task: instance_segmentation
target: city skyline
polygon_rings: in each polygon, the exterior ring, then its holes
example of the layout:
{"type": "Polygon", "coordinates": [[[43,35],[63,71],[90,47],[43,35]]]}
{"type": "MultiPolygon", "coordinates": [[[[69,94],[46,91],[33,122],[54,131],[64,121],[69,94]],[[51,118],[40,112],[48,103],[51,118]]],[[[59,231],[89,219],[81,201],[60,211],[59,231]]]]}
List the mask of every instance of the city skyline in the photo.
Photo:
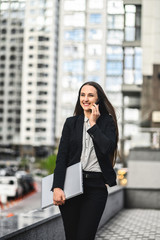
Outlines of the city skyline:
{"type": "MultiPolygon", "coordinates": [[[[146,26],[148,24],[147,13],[149,5],[148,1],[133,0],[135,1],[124,0],[92,1],[80,0],[71,1],[67,0],[59,1],[44,0],[38,1],[34,0],[24,1],[5,1],[1,0],[0,15],[0,28],[1,32],[0,51],[0,87],[1,85],[0,107],[2,115],[0,118],[0,145],[20,145],[23,153],[26,146],[36,147],[43,146],[51,148],[56,144],[61,134],[62,126],[67,117],[72,116],[79,88],[85,81],[96,81],[103,87],[109,99],[115,107],[118,119],[120,134],[120,150],[127,153],[131,146],[131,137],[139,133],[139,127],[143,118],[141,111],[144,100],[141,100],[142,91],[143,77],[148,70],[147,66],[153,67],[153,62],[146,58],[142,60],[142,55],[146,56],[146,53],[148,49],[145,42],[146,26]]],[[[154,73],[150,70],[149,76],[154,73]]]]}

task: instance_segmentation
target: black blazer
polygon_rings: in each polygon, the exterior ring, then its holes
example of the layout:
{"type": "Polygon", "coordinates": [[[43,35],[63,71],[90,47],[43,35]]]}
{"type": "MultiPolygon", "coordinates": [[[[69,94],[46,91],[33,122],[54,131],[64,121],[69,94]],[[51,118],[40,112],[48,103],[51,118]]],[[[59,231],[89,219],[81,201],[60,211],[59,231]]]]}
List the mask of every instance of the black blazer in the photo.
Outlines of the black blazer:
{"type": "MultiPolygon", "coordinates": [[[[57,187],[63,189],[66,170],[67,167],[79,162],[80,160],[82,149],[83,128],[84,120],[84,114],[78,116],[74,116],[66,119],[63,129],[58,152],[56,163],[56,167],[54,173],[54,177],[53,184],[51,190],[57,187]]],[[[113,153],[116,145],[116,130],[114,122],[111,115],[105,114],[106,115],[101,115],[98,119],[96,124],[87,131],[90,135],[93,141],[94,146],[97,158],[104,177],[105,183],[109,185],[109,186],[113,186],[117,184],[116,181],[116,175],[109,158],[109,154],[113,153]]]]}

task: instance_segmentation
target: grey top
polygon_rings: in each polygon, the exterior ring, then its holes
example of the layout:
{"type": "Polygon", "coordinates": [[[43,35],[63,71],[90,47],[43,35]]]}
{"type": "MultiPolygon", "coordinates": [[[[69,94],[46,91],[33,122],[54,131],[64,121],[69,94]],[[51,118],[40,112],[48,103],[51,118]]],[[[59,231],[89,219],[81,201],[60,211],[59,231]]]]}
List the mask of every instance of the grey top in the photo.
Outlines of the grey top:
{"type": "Polygon", "coordinates": [[[84,119],[83,134],[83,143],[82,148],[81,161],[83,170],[88,171],[101,172],[101,171],[98,160],[96,156],[96,155],[92,138],[90,136],[87,131],[91,126],[90,125],[89,120],[86,116],[84,119]]]}

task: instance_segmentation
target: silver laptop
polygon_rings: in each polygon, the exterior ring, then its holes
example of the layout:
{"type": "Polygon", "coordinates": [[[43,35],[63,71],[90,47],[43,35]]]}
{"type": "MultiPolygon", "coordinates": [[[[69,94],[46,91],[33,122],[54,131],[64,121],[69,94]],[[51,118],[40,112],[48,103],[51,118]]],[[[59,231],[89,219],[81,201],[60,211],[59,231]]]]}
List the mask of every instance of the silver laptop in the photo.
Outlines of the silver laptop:
{"type": "MultiPolygon", "coordinates": [[[[83,184],[82,169],[81,162],[78,163],[73,165],[67,168],[66,173],[64,187],[64,191],[66,198],[67,199],[68,199],[81,194],[83,193],[83,184]]],[[[51,191],[50,190],[52,186],[53,182],[53,178],[54,174],[52,174],[42,178],[42,198],[41,207],[44,208],[48,207],[52,205],[53,205],[53,192],[51,191]]]]}

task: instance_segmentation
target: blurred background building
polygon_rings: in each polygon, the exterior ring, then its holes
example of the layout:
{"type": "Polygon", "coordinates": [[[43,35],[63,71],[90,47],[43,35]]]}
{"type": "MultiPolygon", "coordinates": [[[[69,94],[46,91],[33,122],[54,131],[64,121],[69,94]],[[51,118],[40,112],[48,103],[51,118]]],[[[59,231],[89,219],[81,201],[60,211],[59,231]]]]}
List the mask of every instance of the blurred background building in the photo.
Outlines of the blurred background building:
{"type": "Polygon", "coordinates": [[[0,121],[0,144],[4,146],[12,145],[20,150],[21,155],[29,154],[34,155],[44,151],[37,147],[44,146],[49,152],[49,148],[53,148],[55,141],[55,118],[57,71],[58,37],[59,15],[59,6],[58,1],[47,0],[49,1],[38,0],[16,1],[9,0],[7,1],[1,1],[0,10],[0,37],[0,84],[1,88],[0,93],[0,110],[1,114],[0,121]]]}
{"type": "Polygon", "coordinates": [[[159,28],[160,18],[158,11],[160,7],[160,2],[155,0],[52,0],[10,0],[6,1],[0,0],[0,7],[0,125],[0,147],[11,147],[19,150],[21,156],[28,154],[32,156],[49,154],[52,150],[60,136],[64,120],[73,114],[75,104],[78,94],[78,90],[82,83],[88,81],[95,81],[101,84],[116,109],[120,132],[120,147],[122,160],[127,156],[129,149],[139,143],[145,146],[149,146],[151,138],[159,143],[160,111],[160,47],[159,43],[160,37],[160,32],[159,28]]]}

